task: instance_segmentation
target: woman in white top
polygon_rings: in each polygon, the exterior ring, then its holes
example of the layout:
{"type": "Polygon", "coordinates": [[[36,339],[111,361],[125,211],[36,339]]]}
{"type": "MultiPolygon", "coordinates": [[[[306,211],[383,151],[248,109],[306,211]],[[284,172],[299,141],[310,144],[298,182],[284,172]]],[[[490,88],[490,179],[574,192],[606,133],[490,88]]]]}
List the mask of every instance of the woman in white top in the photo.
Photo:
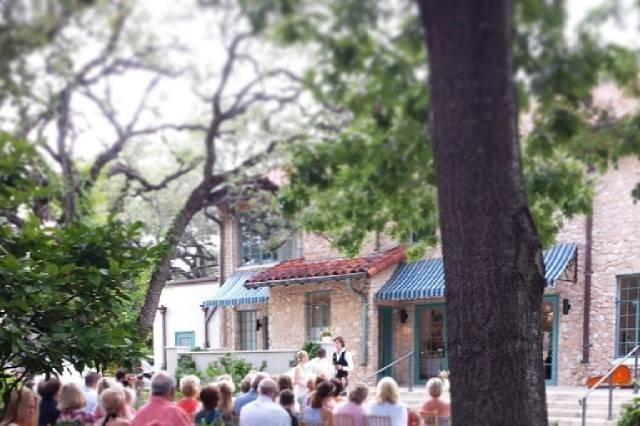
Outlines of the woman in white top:
{"type": "Polygon", "coordinates": [[[389,417],[391,421],[391,426],[406,426],[408,421],[408,413],[406,405],[399,401],[398,386],[394,379],[389,377],[384,377],[377,385],[376,398],[376,402],[371,404],[367,408],[367,415],[389,417]]]}
{"type": "Polygon", "coordinates": [[[5,414],[2,421],[0,421],[0,426],[36,426],[38,422],[38,397],[34,392],[24,387],[21,391],[15,390],[12,391],[9,402],[6,407],[5,414]]]}
{"type": "Polygon", "coordinates": [[[310,374],[308,367],[309,358],[306,351],[300,351],[296,353],[296,358],[297,364],[294,371],[293,386],[294,394],[299,405],[302,407],[308,394],[307,384],[310,374]]]}

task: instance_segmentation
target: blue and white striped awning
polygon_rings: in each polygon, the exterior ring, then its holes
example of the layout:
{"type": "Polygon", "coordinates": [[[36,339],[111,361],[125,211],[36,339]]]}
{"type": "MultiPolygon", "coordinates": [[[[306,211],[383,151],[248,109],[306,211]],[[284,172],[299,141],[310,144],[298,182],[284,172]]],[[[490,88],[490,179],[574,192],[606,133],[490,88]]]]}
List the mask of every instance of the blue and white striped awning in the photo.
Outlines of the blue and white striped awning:
{"type": "Polygon", "coordinates": [[[252,304],[267,303],[269,298],[269,288],[265,287],[256,289],[248,289],[244,287],[244,283],[249,279],[266,268],[254,268],[256,269],[238,271],[227,279],[223,285],[219,287],[212,298],[204,301],[204,306],[209,307],[232,306],[246,304],[252,304]]]}
{"type": "MultiPolygon", "coordinates": [[[[404,263],[400,265],[392,277],[376,294],[376,300],[412,300],[444,296],[445,282],[442,258],[433,259],[424,259],[409,263],[404,263]]],[[[565,271],[576,255],[577,247],[575,243],[558,244],[549,249],[543,251],[543,255],[545,267],[545,277],[548,286],[553,286],[555,282],[565,271]]]]}

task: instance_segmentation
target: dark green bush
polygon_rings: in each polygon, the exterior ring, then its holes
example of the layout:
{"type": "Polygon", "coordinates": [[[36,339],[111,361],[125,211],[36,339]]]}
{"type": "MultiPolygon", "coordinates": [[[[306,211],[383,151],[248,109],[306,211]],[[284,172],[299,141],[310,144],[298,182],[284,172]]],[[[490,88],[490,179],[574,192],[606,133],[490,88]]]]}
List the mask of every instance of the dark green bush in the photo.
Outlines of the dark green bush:
{"type": "Polygon", "coordinates": [[[640,426],[640,398],[634,398],[633,402],[626,406],[623,412],[621,417],[616,424],[619,426],[640,426]]]}

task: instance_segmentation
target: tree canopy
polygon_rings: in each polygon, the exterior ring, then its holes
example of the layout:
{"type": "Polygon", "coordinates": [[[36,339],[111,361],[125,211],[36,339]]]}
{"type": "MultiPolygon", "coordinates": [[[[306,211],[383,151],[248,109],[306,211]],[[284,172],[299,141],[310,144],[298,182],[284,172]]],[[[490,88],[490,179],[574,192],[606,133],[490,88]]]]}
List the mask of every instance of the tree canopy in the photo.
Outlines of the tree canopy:
{"type": "MultiPolygon", "coordinates": [[[[426,88],[428,58],[424,48],[416,9],[412,2],[401,2],[393,6],[373,0],[328,1],[325,8],[296,1],[295,12],[280,14],[274,34],[287,42],[305,43],[317,53],[317,60],[306,74],[305,83],[319,102],[332,105],[327,113],[319,118],[304,143],[297,145],[289,171],[291,184],[281,192],[281,203],[285,212],[297,218],[303,227],[329,236],[333,244],[348,254],[356,254],[367,233],[387,231],[398,240],[409,243],[412,257],[422,256],[426,247],[436,242],[437,229],[436,192],[428,128],[429,98],[426,88]]],[[[592,194],[591,180],[587,170],[589,165],[606,166],[621,155],[637,154],[638,120],[633,116],[617,117],[605,107],[594,102],[593,90],[604,81],[613,81],[629,96],[636,96],[637,52],[603,40],[598,29],[614,9],[603,8],[592,12],[580,27],[575,42],[566,36],[566,2],[544,2],[520,0],[514,2],[514,79],[517,85],[521,136],[524,148],[523,163],[528,202],[543,245],[552,243],[565,218],[590,211],[592,194]]]]}
{"type": "MultiPolygon", "coordinates": [[[[137,316],[140,300],[141,283],[149,269],[157,248],[140,245],[140,224],[124,224],[112,218],[100,222],[86,216],[63,227],[39,222],[33,210],[41,198],[54,196],[60,187],[55,175],[50,173],[47,188],[30,179],[36,167],[44,171],[44,163],[33,147],[2,132],[0,136],[0,287],[0,353],[1,377],[21,380],[42,373],[61,373],[70,366],[81,372],[86,367],[103,369],[109,365],[136,364],[146,353],[146,342],[137,330],[137,316]]],[[[1,385],[13,383],[2,380],[1,385]]]]}

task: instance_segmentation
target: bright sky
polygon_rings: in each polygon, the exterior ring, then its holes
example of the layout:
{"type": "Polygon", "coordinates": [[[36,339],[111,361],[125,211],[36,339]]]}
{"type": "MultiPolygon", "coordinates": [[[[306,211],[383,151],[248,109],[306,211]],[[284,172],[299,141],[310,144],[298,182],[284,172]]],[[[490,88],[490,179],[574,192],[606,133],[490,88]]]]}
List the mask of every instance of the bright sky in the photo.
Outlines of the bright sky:
{"type": "MultiPolygon", "coordinates": [[[[200,92],[210,94],[222,62],[227,57],[222,45],[230,39],[221,40],[219,22],[225,18],[219,9],[204,11],[194,6],[194,0],[159,1],[155,0],[139,0],[137,6],[144,16],[137,16],[135,22],[144,24],[143,31],[149,29],[165,44],[174,44],[178,42],[188,47],[188,53],[175,53],[168,59],[174,64],[192,63],[197,71],[197,79],[164,79],[150,103],[156,105],[155,114],[148,113],[142,120],[150,124],[160,121],[175,123],[191,122],[207,114],[207,106],[193,94],[194,85],[200,92]]],[[[89,103],[81,103],[79,109],[87,116],[84,128],[78,129],[79,135],[75,154],[88,160],[114,139],[108,123],[96,119],[97,112],[89,103]]],[[[606,25],[602,34],[606,39],[638,48],[640,18],[633,5],[634,0],[620,0],[621,10],[619,19],[606,25]]],[[[139,97],[150,78],[148,74],[136,74],[114,81],[114,99],[123,122],[129,117],[137,105],[139,97]]],[[[304,51],[286,52],[254,43],[251,50],[264,68],[278,66],[290,69],[301,74],[309,60],[304,51]]],[[[223,151],[229,154],[224,164],[237,163],[248,152],[254,152],[260,148],[264,134],[257,126],[258,120],[252,119],[240,124],[243,142],[236,149],[223,151]]],[[[168,152],[155,144],[139,143],[128,153],[140,162],[143,158],[142,168],[152,168],[171,161],[171,157],[158,157],[158,152],[168,152]]],[[[568,0],[568,35],[574,34],[577,24],[583,19],[588,11],[601,4],[603,0],[568,0]]],[[[252,68],[246,63],[237,68],[228,86],[235,91],[253,77],[252,68]]],[[[201,147],[201,142],[188,135],[171,135],[169,140],[165,142],[178,151],[186,147],[201,147]]],[[[92,57],[96,50],[91,45],[82,54],[92,57]]],[[[231,26],[228,31],[232,34],[236,31],[231,26]]],[[[295,116],[290,121],[295,124],[295,116]]]]}

